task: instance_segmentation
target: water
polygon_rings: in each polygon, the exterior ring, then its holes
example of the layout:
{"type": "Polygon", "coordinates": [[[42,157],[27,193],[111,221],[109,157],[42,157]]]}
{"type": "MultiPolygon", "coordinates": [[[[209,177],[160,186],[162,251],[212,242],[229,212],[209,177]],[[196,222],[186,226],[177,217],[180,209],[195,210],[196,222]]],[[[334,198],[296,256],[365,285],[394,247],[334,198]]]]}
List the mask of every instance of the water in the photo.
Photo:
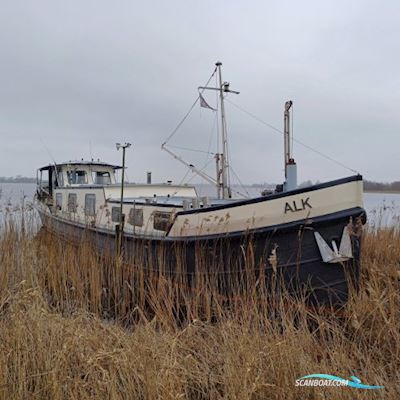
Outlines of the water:
{"type": "Polygon", "coordinates": [[[37,214],[33,208],[33,199],[36,189],[36,184],[30,183],[0,183],[0,231],[11,224],[19,229],[22,227],[27,228],[34,234],[40,227],[40,222],[37,214]]]}
{"type": "Polygon", "coordinates": [[[25,195],[25,202],[30,203],[32,202],[34,194],[36,190],[36,184],[32,183],[0,183],[0,204],[1,208],[8,207],[16,206],[20,206],[23,202],[23,198],[25,195]]]}
{"type": "MultiPolygon", "coordinates": [[[[400,193],[364,193],[364,206],[368,215],[368,224],[372,227],[381,227],[400,226],[400,193]]],[[[12,213],[20,216],[22,205],[27,213],[33,213],[32,208],[32,200],[37,186],[33,183],[0,183],[0,217],[6,213],[12,213]]],[[[240,192],[247,192],[252,196],[259,196],[262,189],[258,187],[246,186],[243,188],[233,188],[240,192]]],[[[215,189],[209,185],[197,185],[199,195],[214,195],[215,189]]]]}
{"type": "Polygon", "coordinates": [[[381,227],[400,227],[400,193],[364,193],[364,208],[366,209],[368,216],[368,223],[370,227],[378,228],[381,227]]]}

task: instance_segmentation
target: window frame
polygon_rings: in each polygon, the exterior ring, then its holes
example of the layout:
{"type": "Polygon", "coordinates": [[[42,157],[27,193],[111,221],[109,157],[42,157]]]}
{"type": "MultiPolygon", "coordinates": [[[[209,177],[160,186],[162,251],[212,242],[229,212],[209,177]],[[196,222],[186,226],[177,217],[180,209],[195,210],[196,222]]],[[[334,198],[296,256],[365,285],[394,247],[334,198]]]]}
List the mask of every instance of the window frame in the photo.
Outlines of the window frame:
{"type": "Polygon", "coordinates": [[[153,216],[153,227],[155,230],[167,232],[168,231],[171,225],[172,219],[172,212],[162,211],[156,210],[158,211],[154,211],[153,216]]]}
{"type": "Polygon", "coordinates": [[[111,221],[116,223],[120,223],[121,221],[120,210],[120,206],[113,206],[111,209],[111,221]],[[116,214],[118,218],[116,220],[115,215],[116,214]]]}
{"type": "Polygon", "coordinates": [[[111,183],[111,175],[110,171],[92,171],[92,179],[94,184],[103,185],[110,185],[111,183]],[[97,179],[98,178],[98,174],[102,174],[100,176],[102,180],[102,181],[100,184],[97,179]],[[108,179],[108,181],[106,184],[104,181],[104,175],[106,175],[108,179]]]}
{"type": "Polygon", "coordinates": [[[72,213],[76,213],[77,211],[78,206],[77,195],[76,193],[68,193],[67,206],[68,212],[72,213]],[[70,201],[73,197],[74,201],[70,201]]]}
{"type": "Polygon", "coordinates": [[[64,178],[63,173],[62,171],[58,171],[57,174],[57,179],[56,177],[57,184],[59,187],[63,187],[64,185],[64,178]]]}
{"type": "Polygon", "coordinates": [[[143,227],[144,223],[144,221],[143,208],[140,208],[132,207],[129,212],[128,221],[129,224],[133,226],[142,227],[143,227]]]}
{"type": "Polygon", "coordinates": [[[90,193],[86,193],[85,196],[85,203],[84,212],[85,216],[90,217],[95,217],[96,215],[96,194],[90,193]],[[93,199],[93,204],[90,204],[88,200],[90,199],[93,199]],[[89,204],[90,206],[90,208],[94,208],[93,209],[89,209],[89,204]]]}
{"type": "Polygon", "coordinates": [[[55,196],[55,205],[57,210],[62,210],[63,202],[63,194],[61,193],[56,193],[55,196]]]}
{"type": "Polygon", "coordinates": [[[87,171],[83,170],[69,170],[71,171],[67,171],[67,180],[69,185],[73,185],[86,184],[88,183],[88,176],[87,171]],[[78,182],[78,178],[83,176],[84,177],[84,181],[82,182],[78,182]],[[74,176],[75,174],[75,180],[73,183],[71,177],[74,176]],[[78,173],[83,173],[83,175],[79,175],[78,173]]]}

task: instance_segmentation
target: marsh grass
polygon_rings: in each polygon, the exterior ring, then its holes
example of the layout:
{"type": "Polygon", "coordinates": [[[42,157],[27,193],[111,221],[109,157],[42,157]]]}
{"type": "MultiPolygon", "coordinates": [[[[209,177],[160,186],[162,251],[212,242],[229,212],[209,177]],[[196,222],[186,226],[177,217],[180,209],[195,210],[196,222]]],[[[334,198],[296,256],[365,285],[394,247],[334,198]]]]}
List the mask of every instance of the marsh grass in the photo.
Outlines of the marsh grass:
{"type": "Polygon", "coordinates": [[[392,229],[370,231],[364,236],[361,290],[352,297],[344,313],[317,313],[282,293],[279,299],[269,297],[259,275],[249,274],[243,287],[237,280],[236,295],[228,300],[219,294],[215,275],[197,273],[196,290],[191,289],[179,274],[172,279],[168,271],[160,269],[154,272],[141,268],[143,260],[135,259],[129,265],[110,256],[102,256],[84,237],[77,247],[48,234],[30,235],[29,230],[22,232],[10,223],[0,236],[0,398],[5,399],[326,399],[382,398],[395,399],[400,398],[400,232],[392,229]],[[355,374],[366,384],[383,385],[386,389],[369,391],[349,388],[295,387],[295,379],[311,373],[329,373],[347,378],[355,374]]]}

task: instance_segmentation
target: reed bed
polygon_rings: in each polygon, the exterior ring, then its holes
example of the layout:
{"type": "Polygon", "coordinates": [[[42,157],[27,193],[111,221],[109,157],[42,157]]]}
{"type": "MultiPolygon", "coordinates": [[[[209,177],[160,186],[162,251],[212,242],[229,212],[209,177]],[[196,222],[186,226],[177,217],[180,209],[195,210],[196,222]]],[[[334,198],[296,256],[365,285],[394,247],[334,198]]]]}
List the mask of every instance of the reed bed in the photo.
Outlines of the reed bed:
{"type": "Polygon", "coordinates": [[[284,294],[272,304],[258,280],[247,279],[246,284],[229,303],[220,296],[212,278],[204,280],[194,293],[162,270],[152,275],[145,274],[138,259],[129,265],[113,258],[101,256],[88,241],[82,240],[78,246],[69,244],[45,233],[31,234],[8,223],[2,231],[0,241],[0,399],[332,399],[399,399],[400,392],[400,232],[393,229],[380,229],[364,234],[361,291],[353,296],[343,313],[328,311],[318,313],[305,307],[301,301],[294,301],[284,294]],[[346,387],[295,387],[295,379],[311,373],[326,373],[345,377],[356,374],[365,384],[385,386],[378,390],[365,390],[346,387]]]}

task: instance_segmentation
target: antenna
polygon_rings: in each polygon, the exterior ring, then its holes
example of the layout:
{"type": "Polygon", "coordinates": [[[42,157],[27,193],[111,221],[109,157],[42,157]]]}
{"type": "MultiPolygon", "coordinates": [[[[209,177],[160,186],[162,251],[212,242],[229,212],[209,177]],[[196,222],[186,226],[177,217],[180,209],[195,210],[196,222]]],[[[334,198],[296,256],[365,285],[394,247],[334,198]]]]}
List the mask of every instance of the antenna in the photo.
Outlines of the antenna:
{"type": "Polygon", "coordinates": [[[41,137],[40,136],[40,140],[42,144],[47,152],[49,156],[52,160],[55,165],[56,162],[49,149],[41,137]]]}
{"type": "Polygon", "coordinates": [[[54,166],[56,174],[56,179],[58,185],[58,173],[57,166],[56,162],[49,149],[41,137],[40,138],[41,142],[51,159],[52,159],[54,166]]]}
{"type": "Polygon", "coordinates": [[[90,139],[89,142],[89,146],[90,158],[92,162],[94,160],[92,150],[92,144],[90,139]]]}

